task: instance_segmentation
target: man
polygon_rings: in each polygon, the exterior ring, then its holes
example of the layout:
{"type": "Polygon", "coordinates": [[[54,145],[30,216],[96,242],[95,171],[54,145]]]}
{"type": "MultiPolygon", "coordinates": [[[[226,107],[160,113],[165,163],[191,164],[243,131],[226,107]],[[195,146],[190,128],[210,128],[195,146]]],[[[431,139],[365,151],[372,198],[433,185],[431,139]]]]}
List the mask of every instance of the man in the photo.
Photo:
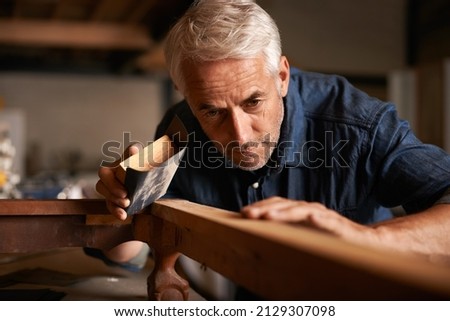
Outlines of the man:
{"type": "MultiPolygon", "coordinates": [[[[163,134],[174,117],[179,117],[189,133],[189,142],[185,159],[177,172],[165,197],[175,197],[240,212],[245,217],[252,219],[266,219],[290,222],[302,222],[347,240],[409,253],[416,253],[432,260],[450,260],[450,156],[437,147],[423,144],[417,140],[406,123],[398,119],[393,106],[370,97],[354,88],[341,77],[304,72],[290,67],[286,57],[281,55],[280,37],[274,20],[252,1],[205,1],[196,2],[170,31],[166,45],[166,60],[173,82],[186,99],[167,113],[157,130],[157,137],[163,134]],[[411,215],[393,219],[387,208],[400,205],[411,215]]],[[[129,203],[124,187],[116,180],[114,168],[100,168],[97,189],[106,198],[109,210],[118,218],[125,219],[125,209],[129,203]]],[[[139,252],[140,243],[124,244],[121,251],[105,253],[110,259],[122,262],[139,252]]]]}

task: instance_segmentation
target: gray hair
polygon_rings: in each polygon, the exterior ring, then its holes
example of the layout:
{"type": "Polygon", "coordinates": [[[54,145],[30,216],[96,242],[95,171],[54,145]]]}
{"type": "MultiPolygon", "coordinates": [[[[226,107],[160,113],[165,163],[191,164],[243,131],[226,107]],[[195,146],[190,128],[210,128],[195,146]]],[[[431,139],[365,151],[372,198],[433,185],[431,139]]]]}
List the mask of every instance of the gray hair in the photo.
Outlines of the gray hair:
{"type": "Polygon", "coordinates": [[[185,87],[181,67],[182,62],[187,61],[195,62],[216,61],[226,59],[236,59],[257,58],[262,54],[266,61],[266,66],[269,73],[274,74],[278,72],[281,54],[281,44],[280,35],[276,24],[269,14],[251,0],[197,0],[172,28],[166,40],[164,51],[167,67],[175,85],[184,93],[185,87]]]}

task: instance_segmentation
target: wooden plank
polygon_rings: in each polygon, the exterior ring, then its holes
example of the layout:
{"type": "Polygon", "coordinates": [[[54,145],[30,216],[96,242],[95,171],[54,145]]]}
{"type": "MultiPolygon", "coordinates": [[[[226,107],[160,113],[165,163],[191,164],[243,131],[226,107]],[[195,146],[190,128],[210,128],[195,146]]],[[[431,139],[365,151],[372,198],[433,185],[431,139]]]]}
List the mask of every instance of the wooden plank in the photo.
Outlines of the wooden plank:
{"type": "Polygon", "coordinates": [[[94,247],[107,249],[126,241],[134,239],[132,221],[131,217],[124,222],[115,219],[108,211],[103,199],[55,200],[7,200],[0,200],[0,253],[23,253],[63,247],[94,247]]]}
{"type": "Polygon", "coordinates": [[[183,253],[267,299],[288,300],[421,300],[450,298],[450,269],[413,258],[345,242],[332,236],[296,225],[265,221],[243,219],[237,213],[179,200],[159,200],[145,213],[134,215],[131,224],[101,224],[102,216],[110,218],[103,200],[0,200],[0,252],[7,253],[29,252],[62,247],[83,247],[110,248],[123,242],[135,239],[145,241],[162,253],[183,253]],[[95,218],[93,226],[85,223],[88,216],[95,218]]]}
{"type": "Polygon", "coordinates": [[[134,50],[149,50],[152,46],[152,42],[145,29],[141,27],[132,25],[124,25],[109,23],[91,23],[79,22],[59,21],[53,20],[48,22],[37,20],[13,19],[0,19],[0,43],[17,45],[38,46],[48,46],[66,48],[111,49],[134,50]]]}
{"type": "Polygon", "coordinates": [[[63,216],[0,216],[0,253],[24,253],[52,249],[68,247],[89,247],[109,249],[119,244],[133,239],[132,225],[85,225],[85,215],[65,215],[63,216]]]}
{"type": "Polygon", "coordinates": [[[132,222],[132,216],[128,216],[124,221],[120,220],[109,214],[105,215],[86,215],[86,225],[124,225],[131,224],[132,222]]]}
{"type": "Polygon", "coordinates": [[[100,199],[57,200],[53,199],[49,200],[24,200],[4,199],[0,201],[0,216],[8,216],[12,215],[16,216],[45,215],[104,215],[111,216],[106,207],[105,201],[100,199]]]}
{"type": "Polygon", "coordinates": [[[450,270],[418,259],[365,247],[343,241],[332,236],[299,226],[266,221],[242,219],[235,213],[179,200],[159,200],[152,205],[151,211],[155,219],[145,215],[136,216],[136,225],[148,224],[152,226],[150,233],[155,234],[164,229],[169,232],[170,238],[164,238],[165,247],[172,247],[181,252],[268,299],[294,300],[371,299],[421,299],[450,298],[450,270]]]}

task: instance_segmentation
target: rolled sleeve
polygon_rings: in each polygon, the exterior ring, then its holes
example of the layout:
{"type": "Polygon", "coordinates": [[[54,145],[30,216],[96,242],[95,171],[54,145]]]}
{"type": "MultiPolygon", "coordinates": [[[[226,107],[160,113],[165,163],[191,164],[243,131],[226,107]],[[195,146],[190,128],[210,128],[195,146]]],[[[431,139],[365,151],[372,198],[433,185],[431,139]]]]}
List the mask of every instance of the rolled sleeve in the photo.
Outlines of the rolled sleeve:
{"type": "Polygon", "coordinates": [[[390,207],[402,205],[407,213],[418,212],[430,207],[438,201],[449,201],[450,197],[448,193],[450,178],[450,156],[439,147],[422,143],[413,133],[406,122],[399,120],[393,110],[388,110],[384,115],[374,137],[373,151],[376,156],[377,164],[382,164],[378,171],[378,182],[376,190],[379,202],[385,206],[390,207]]]}

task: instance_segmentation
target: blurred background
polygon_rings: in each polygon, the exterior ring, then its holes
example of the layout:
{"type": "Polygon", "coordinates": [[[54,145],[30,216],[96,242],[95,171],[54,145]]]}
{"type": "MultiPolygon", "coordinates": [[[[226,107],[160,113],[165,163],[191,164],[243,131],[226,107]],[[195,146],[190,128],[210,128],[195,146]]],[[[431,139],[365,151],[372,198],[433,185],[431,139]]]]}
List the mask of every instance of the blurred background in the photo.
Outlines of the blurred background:
{"type": "MultiPolygon", "coordinates": [[[[161,48],[169,27],[191,4],[190,0],[0,0],[0,198],[67,198],[96,197],[93,187],[97,179],[96,173],[101,161],[109,161],[133,140],[145,144],[153,139],[155,128],[166,109],[181,97],[173,89],[165,67],[161,48]]],[[[401,117],[409,121],[419,138],[450,151],[450,22],[450,0],[259,0],[259,4],[275,18],[281,32],[284,53],[293,65],[305,70],[341,74],[356,86],[374,96],[397,103],[401,117]]]]}

